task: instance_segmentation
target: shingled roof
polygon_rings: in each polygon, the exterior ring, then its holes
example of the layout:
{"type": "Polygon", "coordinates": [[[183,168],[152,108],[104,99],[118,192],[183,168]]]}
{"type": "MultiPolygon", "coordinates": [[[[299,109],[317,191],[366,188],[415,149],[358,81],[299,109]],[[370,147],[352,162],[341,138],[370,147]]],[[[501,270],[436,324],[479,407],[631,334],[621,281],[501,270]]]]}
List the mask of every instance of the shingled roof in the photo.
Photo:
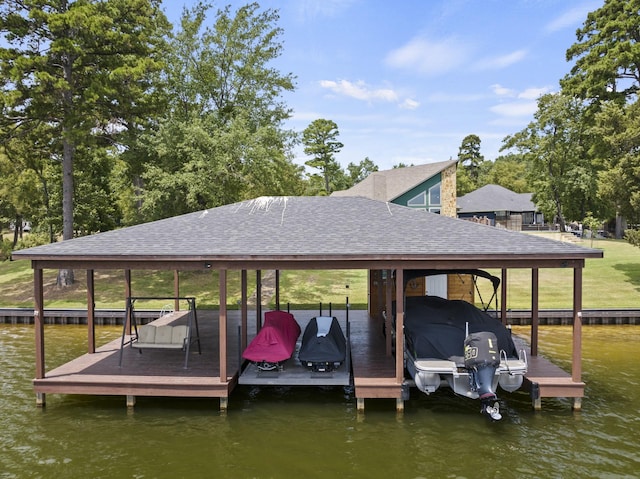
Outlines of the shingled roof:
{"type": "Polygon", "coordinates": [[[446,169],[457,162],[457,160],[450,160],[441,162],[427,164],[381,171],[371,173],[362,181],[347,190],[333,192],[331,196],[357,196],[384,201],[392,201],[408,191],[446,169]]]}
{"type": "Polygon", "coordinates": [[[458,213],[480,213],[501,211],[518,212],[531,212],[537,210],[536,206],[532,201],[532,193],[516,193],[508,189],[498,185],[491,184],[484,186],[457,199],[458,213]]]}
{"type": "Polygon", "coordinates": [[[284,265],[282,269],[317,267],[355,267],[357,262],[363,262],[363,267],[385,263],[384,268],[393,262],[407,262],[407,267],[450,267],[459,264],[472,262],[474,267],[497,267],[517,260],[524,265],[541,265],[541,261],[549,260],[559,267],[567,260],[601,257],[602,251],[583,248],[576,245],[472,223],[390,203],[355,197],[264,197],[166,219],[14,252],[13,258],[46,262],[47,267],[107,268],[135,261],[138,266],[149,261],[160,270],[164,263],[195,263],[212,267],[257,269],[284,265]]]}

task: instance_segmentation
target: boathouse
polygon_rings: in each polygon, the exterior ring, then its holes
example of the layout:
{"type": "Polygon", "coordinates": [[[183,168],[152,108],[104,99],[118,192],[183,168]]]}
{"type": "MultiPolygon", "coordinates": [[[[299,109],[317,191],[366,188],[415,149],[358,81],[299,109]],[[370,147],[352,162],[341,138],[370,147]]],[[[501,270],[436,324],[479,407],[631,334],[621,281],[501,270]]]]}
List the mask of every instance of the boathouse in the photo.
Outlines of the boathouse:
{"type": "Polygon", "coordinates": [[[351,373],[359,410],[369,398],[392,398],[400,410],[406,393],[403,359],[403,287],[392,287],[404,284],[403,271],[413,269],[445,270],[494,269],[502,271],[501,316],[506,321],[506,279],[509,268],[531,269],[532,313],[530,365],[526,380],[530,386],[534,406],[539,407],[541,397],[571,397],[579,410],[584,392],[581,364],[582,272],[587,258],[602,258],[602,251],[469,222],[387,202],[358,197],[264,197],[184,215],[14,252],[13,259],[30,260],[34,273],[34,314],[36,353],[34,388],[38,405],[45,405],[45,394],[123,395],[132,406],[136,396],[219,397],[221,408],[226,408],[230,394],[237,383],[243,366],[238,354],[247,344],[248,318],[247,294],[250,271],[256,271],[256,285],[259,290],[262,271],[356,269],[387,272],[386,301],[388,312],[395,295],[398,334],[383,336],[380,320],[364,313],[351,321],[351,373]],[[200,354],[193,348],[187,367],[169,351],[155,351],[155,361],[138,367],[136,357],[152,358],[127,348],[124,357],[120,339],[98,348],[95,343],[94,278],[95,270],[122,270],[126,281],[123,302],[137,292],[131,290],[131,270],[167,270],[175,272],[175,298],[190,294],[179,290],[179,271],[218,270],[220,287],[210,294],[219,298],[219,310],[211,318],[200,317],[200,354]],[[87,271],[87,354],[52,370],[46,370],[45,347],[43,270],[48,269],[70,269],[87,271]],[[538,285],[539,269],[572,269],[573,275],[573,343],[572,367],[569,374],[551,367],[538,355],[538,285]],[[242,298],[239,311],[228,311],[227,274],[235,271],[241,274],[242,298]]]}

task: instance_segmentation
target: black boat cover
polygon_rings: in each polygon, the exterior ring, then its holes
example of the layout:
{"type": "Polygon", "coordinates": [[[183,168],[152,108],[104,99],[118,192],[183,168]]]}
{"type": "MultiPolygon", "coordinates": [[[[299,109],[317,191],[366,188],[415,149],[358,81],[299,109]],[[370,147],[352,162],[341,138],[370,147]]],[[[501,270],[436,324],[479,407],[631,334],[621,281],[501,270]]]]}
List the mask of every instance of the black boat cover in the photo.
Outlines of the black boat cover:
{"type": "Polygon", "coordinates": [[[468,323],[468,333],[474,333],[485,331],[491,332],[496,335],[499,349],[505,351],[508,357],[517,357],[517,351],[512,339],[510,331],[499,321],[466,301],[458,300],[449,300],[433,296],[406,297],[405,326],[405,335],[408,347],[415,358],[432,358],[453,360],[457,363],[464,362],[464,344],[466,332],[466,323],[468,323]]]}
{"type": "Polygon", "coordinates": [[[304,331],[298,357],[301,362],[306,363],[340,363],[344,361],[346,357],[346,342],[345,337],[338,321],[335,317],[321,316],[322,317],[312,318],[304,331]]]}

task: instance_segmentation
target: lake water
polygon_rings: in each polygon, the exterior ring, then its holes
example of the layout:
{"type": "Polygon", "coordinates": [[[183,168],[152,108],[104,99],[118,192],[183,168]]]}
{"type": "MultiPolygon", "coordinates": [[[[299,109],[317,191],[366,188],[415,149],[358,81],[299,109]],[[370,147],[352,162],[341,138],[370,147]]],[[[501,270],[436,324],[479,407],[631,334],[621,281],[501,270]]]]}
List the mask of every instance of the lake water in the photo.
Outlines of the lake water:
{"type": "MultiPolygon", "coordinates": [[[[31,383],[34,373],[34,335],[32,326],[0,325],[0,478],[291,478],[296,477],[317,478],[635,478],[640,476],[640,326],[584,326],[583,377],[587,384],[582,412],[572,412],[570,399],[543,399],[543,411],[534,412],[527,393],[501,394],[504,420],[492,423],[480,415],[476,403],[442,390],[428,397],[414,391],[401,416],[395,413],[395,401],[367,400],[365,414],[357,414],[353,392],[343,388],[292,388],[238,387],[231,395],[228,413],[220,414],[217,400],[138,397],[135,410],[128,411],[123,397],[47,395],[47,408],[37,409],[31,383]]],[[[86,345],[86,327],[46,326],[48,370],[84,352],[86,345]]],[[[540,328],[540,352],[568,368],[570,357],[570,327],[551,326],[540,328]]],[[[120,335],[121,327],[101,327],[97,333],[99,345],[120,335]]],[[[526,332],[527,328],[513,328],[517,332],[526,332]]]]}

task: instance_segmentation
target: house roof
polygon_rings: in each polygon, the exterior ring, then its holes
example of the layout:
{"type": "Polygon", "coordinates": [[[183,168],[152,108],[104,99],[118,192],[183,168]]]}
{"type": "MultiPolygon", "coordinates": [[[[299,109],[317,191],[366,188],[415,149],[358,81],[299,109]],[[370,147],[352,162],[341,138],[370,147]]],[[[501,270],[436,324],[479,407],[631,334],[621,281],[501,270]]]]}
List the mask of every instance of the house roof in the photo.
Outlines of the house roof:
{"type": "Polygon", "coordinates": [[[603,256],[600,250],[587,249],[573,244],[490,227],[385,202],[355,197],[262,197],[251,200],[166,219],[14,252],[13,258],[41,262],[40,267],[93,269],[129,267],[133,269],[214,268],[243,269],[286,269],[385,268],[399,267],[414,268],[503,267],[564,267],[567,261],[603,256]]]}
{"type": "Polygon", "coordinates": [[[396,168],[388,170],[373,172],[362,181],[347,190],[332,192],[332,196],[357,196],[384,201],[392,201],[413,188],[426,181],[457,162],[457,159],[440,162],[408,167],[396,168]]]}
{"type": "Polygon", "coordinates": [[[519,212],[526,212],[537,211],[536,205],[532,201],[532,193],[516,193],[508,189],[498,185],[491,184],[484,186],[457,199],[457,203],[458,213],[473,213],[502,211],[519,212]]]}

